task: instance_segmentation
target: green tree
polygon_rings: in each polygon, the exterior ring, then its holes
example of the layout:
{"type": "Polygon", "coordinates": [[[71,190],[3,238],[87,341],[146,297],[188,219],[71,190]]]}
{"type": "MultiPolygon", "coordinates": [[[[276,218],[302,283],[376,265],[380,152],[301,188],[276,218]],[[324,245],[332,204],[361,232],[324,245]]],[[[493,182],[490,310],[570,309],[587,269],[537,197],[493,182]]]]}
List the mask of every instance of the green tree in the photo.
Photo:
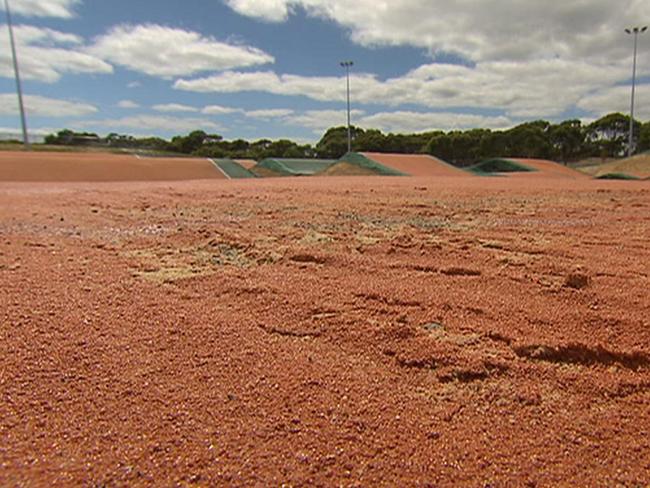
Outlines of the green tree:
{"type": "MultiPolygon", "coordinates": [[[[595,121],[587,127],[587,138],[595,147],[602,157],[616,157],[624,155],[627,149],[629,137],[629,128],[630,120],[629,116],[618,113],[611,113],[595,121]]],[[[635,134],[639,134],[640,124],[636,119],[633,124],[633,130],[635,134]]]]}
{"type": "MultiPolygon", "coordinates": [[[[335,159],[342,157],[347,151],[347,127],[342,126],[328,129],[321,139],[316,145],[316,153],[320,158],[335,159]]],[[[357,138],[363,137],[364,130],[353,126],[351,129],[352,141],[352,149],[353,151],[357,150],[356,142],[357,138]]]]}
{"type": "Polygon", "coordinates": [[[637,152],[641,152],[650,151],[650,121],[642,124],[639,131],[639,136],[637,148],[637,152]]]}
{"type": "Polygon", "coordinates": [[[504,155],[514,157],[537,158],[548,158],[552,155],[551,144],[548,135],[550,123],[546,121],[540,120],[539,121],[529,122],[521,124],[505,132],[506,140],[506,150],[504,155]]]}
{"type": "Polygon", "coordinates": [[[176,136],[171,139],[171,147],[176,151],[181,153],[190,154],[197,150],[201,147],[208,136],[203,130],[197,130],[190,133],[186,136],[176,136]]]}
{"type": "Polygon", "coordinates": [[[554,159],[558,159],[566,164],[569,161],[574,160],[580,157],[584,151],[585,133],[580,120],[575,119],[562,122],[557,125],[551,126],[549,132],[550,141],[553,149],[554,159]]]}

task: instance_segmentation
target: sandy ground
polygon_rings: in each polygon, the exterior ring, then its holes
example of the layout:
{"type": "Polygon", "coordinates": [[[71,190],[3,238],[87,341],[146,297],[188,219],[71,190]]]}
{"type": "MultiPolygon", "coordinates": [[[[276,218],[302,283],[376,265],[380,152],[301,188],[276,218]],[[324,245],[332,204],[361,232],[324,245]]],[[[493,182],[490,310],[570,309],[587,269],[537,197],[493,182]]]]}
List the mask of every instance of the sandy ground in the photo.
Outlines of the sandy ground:
{"type": "Polygon", "coordinates": [[[366,157],[383,165],[412,176],[447,176],[466,177],[471,175],[436,158],[428,155],[413,155],[377,153],[367,152],[362,154],[366,157]]]}
{"type": "Polygon", "coordinates": [[[155,183],[0,184],[0,486],[646,486],[650,481],[650,306],[649,285],[650,189],[647,183],[559,179],[459,178],[360,177],[155,183]]]}
{"type": "Polygon", "coordinates": [[[208,179],[221,179],[226,177],[208,160],[201,158],[149,158],[94,152],[26,152],[0,151],[0,181],[20,181],[27,182],[48,181],[55,182],[78,181],[94,182],[111,181],[162,181],[208,179]]]}

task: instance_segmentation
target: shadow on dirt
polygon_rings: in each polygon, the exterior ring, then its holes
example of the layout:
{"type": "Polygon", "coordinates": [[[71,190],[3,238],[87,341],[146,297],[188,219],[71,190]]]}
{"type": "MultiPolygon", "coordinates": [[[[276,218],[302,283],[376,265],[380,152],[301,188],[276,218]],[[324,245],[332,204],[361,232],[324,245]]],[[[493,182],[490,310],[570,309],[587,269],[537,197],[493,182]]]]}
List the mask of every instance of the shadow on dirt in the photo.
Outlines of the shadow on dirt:
{"type": "Polygon", "coordinates": [[[611,366],[615,365],[634,370],[645,368],[650,366],[650,356],[639,352],[627,353],[613,352],[601,347],[591,348],[578,344],[573,344],[565,346],[553,347],[539,345],[532,345],[513,348],[514,352],[520,357],[536,360],[567,364],[576,364],[590,366],[598,365],[611,366]]]}

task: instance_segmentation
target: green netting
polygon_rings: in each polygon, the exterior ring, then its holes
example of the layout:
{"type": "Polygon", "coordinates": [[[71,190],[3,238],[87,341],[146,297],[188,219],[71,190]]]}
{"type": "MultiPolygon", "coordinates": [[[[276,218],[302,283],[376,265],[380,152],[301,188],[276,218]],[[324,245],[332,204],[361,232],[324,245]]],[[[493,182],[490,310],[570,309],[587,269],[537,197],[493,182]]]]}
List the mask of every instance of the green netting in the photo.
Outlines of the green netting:
{"type": "Polygon", "coordinates": [[[596,177],[596,179],[607,180],[640,180],[640,178],[630,175],[622,173],[609,173],[596,177]]]}
{"type": "Polygon", "coordinates": [[[232,160],[228,159],[212,159],[212,162],[216,165],[228,176],[233,179],[255,178],[258,177],[246,169],[238,163],[232,160]]]}
{"type": "Polygon", "coordinates": [[[383,165],[372,160],[359,153],[348,153],[340,159],[339,162],[345,162],[365,168],[369,169],[379,175],[396,176],[408,176],[407,174],[383,165]]]}
{"type": "Polygon", "coordinates": [[[490,175],[495,173],[518,172],[533,172],[537,170],[519,163],[512,160],[500,158],[493,158],[481,162],[468,168],[466,170],[479,175],[490,175]]]}
{"type": "Polygon", "coordinates": [[[291,176],[312,175],[324,171],[337,162],[333,160],[299,159],[291,159],[267,158],[258,163],[257,167],[265,168],[282,175],[291,176]]]}

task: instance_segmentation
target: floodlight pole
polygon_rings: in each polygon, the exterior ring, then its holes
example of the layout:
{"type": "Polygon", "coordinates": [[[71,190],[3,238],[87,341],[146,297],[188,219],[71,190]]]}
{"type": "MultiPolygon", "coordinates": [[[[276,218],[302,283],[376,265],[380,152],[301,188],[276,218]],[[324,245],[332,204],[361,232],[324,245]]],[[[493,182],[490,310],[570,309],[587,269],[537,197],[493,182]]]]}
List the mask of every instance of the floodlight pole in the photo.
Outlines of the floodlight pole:
{"type": "Polygon", "coordinates": [[[634,35],[634,43],[633,66],[632,86],[631,97],[630,122],[629,131],[628,153],[628,157],[631,157],[633,152],[633,142],[634,114],[635,92],[636,65],[637,51],[638,34],[646,31],[648,27],[645,26],[641,28],[637,27],[624,29],[626,33],[634,35]]]}
{"type": "Polygon", "coordinates": [[[10,8],[8,0],[4,0],[7,19],[7,23],[12,53],[14,73],[15,77],[19,108],[20,113],[24,145],[26,149],[30,148],[25,111],[24,107],[22,90],[17,55],[10,8]]]}
{"type": "Polygon", "coordinates": [[[344,61],[339,64],[346,69],[347,91],[347,152],[350,153],[351,151],[351,143],[352,139],[351,132],[351,115],[350,92],[350,67],[354,65],[353,61],[344,61]]]}

